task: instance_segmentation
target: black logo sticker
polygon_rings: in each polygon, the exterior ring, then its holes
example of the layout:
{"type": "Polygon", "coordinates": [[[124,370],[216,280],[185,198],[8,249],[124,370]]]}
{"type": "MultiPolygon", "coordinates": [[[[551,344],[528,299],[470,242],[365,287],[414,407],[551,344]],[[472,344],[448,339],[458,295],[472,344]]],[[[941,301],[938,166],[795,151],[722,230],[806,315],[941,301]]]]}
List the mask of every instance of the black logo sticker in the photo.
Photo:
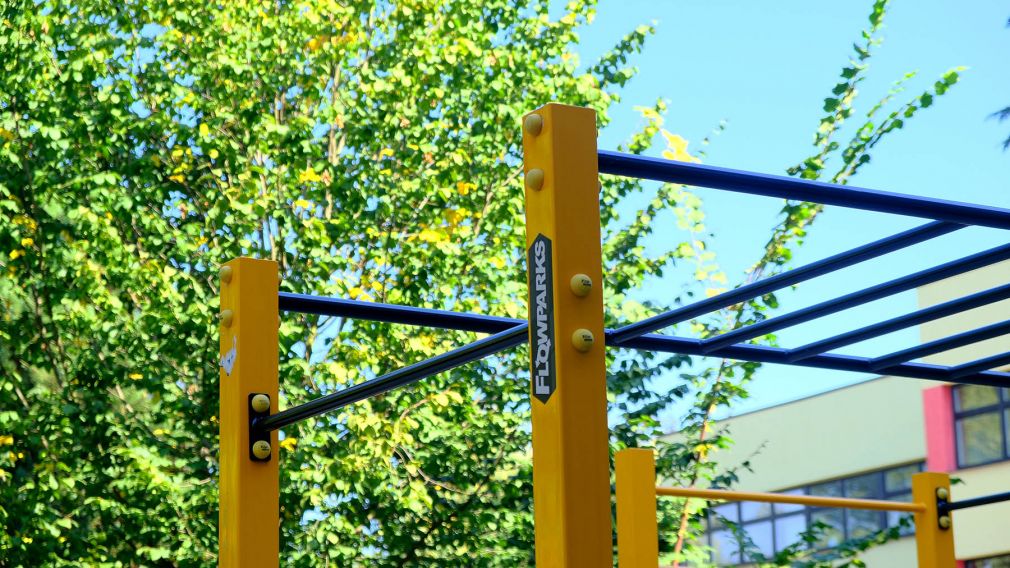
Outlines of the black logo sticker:
{"type": "Polygon", "coordinates": [[[531,380],[532,394],[543,403],[547,402],[556,387],[554,335],[554,314],[551,241],[542,234],[538,234],[528,251],[529,305],[530,311],[529,320],[531,328],[531,380]]]}

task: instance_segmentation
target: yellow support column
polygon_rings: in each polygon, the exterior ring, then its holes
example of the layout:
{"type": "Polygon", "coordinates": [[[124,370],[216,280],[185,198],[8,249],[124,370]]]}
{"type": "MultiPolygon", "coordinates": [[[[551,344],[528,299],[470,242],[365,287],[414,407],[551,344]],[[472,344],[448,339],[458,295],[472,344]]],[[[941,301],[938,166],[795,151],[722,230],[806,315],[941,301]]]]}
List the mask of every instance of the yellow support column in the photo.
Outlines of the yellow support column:
{"type": "Polygon", "coordinates": [[[912,476],[913,502],[925,504],[927,510],[915,514],[915,522],[918,563],[919,568],[956,568],[956,563],[954,551],[953,534],[950,513],[941,515],[937,508],[937,497],[948,502],[950,493],[949,475],[943,473],[923,472],[912,476]]]}
{"type": "Polygon", "coordinates": [[[275,262],[238,257],[221,267],[220,378],[220,462],[219,566],[241,568],[279,566],[279,475],[276,431],[270,434],[270,446],[260,442],[254,451],[250,442],[249,420],[253,407],[272,413],[277,412],[278,376],[278,267],[275,262]],[[255,394],[266,395],[270,400],[252,399],[255,394]]]}
{"type": "Polygon", "coordinates": [[[654,455],[652,449],[630,448],[618,452],[615,457],[616,500],[617,504],[617,543],[619,568],[656,568],[659,562],[657,515],[657,499],[654,455]]]}
{"type": "Polygon", "coordinates": [[[586,568],[612,566],[612,525],[611,521],[605,354],[603,320],[602,271],[595,111],[551,103],[524,117],[523,135],[529,287],[531,366],[531,388],[536,564],[541,567],[571,567],[586,568]]]}

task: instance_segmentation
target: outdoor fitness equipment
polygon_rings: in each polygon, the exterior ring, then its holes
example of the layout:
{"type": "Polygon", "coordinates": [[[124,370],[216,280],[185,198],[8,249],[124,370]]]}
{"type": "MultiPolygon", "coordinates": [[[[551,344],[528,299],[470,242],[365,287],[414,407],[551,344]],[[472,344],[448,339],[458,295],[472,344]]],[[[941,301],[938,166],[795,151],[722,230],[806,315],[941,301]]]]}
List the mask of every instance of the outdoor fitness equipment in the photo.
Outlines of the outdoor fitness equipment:
{"type": "MultiPolygon", "coordinates": [[[[675,324],[973,225],[1010,230],[1010,210],[603,151],[596,149],[596,116],[593,110],[550,103],[526,116],[523,123],[529,298],[529,321],[489,316],[278,292],[278,267],[275,262],[238,257],[221,267],[220,478],[220,566],[277,566],[279,547],[277,429],[500,352],[527,341],[531,342],[531,391],[536,559],[544,567],[600,567],[613,565],[605,362],[605,346],[871,373],[975,385],[1010,387],[1010,373],[990,370],[1010,363],[1010,352],[954,366],[910,362],[916,358],[1010,333],[1010,322],[1002,322],[876,358],[834,354],[830,350],[1010,297],[1010,284],[792,349],[750,344],[746,340],[1010,258],[1010,245],[1003,245],[707,339],[688,338],[654,333],[675,324]],[[927,224],[617,329],[604,329],[598,174],[632,177],[931,219],[927,224]],[[278,413],[278,330],[280,310],[487,333],[481,340],[278,413]]],[[[920,568],[954,568],[951,511],[1010,499],[1010,492],[951,503],[946,473],[916,474],[911,503],[656,487],[652,450],[632,449],[616,456],[618,555],[621,568],[658,566],[656,496],[787,502],[914,512],[920,568]]]]}

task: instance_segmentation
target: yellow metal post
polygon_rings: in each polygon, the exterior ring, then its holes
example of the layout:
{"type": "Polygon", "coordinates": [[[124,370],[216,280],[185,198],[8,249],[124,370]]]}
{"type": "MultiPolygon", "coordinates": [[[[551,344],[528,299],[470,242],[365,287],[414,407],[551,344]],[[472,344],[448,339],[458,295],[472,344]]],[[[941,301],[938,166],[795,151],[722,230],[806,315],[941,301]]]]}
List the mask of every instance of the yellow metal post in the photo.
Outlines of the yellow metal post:
{"type": "Polygon", "coordinates": [[[602,271],[595,114],[593,110],[550,103],[523,118],[523,137],[530,308],[531,386],[536,563],[542,567],[612,567],[612,543],[606,386],[603,325],[602,271]]]}
{"type": "Polygon", "coordinates": [[[912,475],[913,502],[925,504],[925,510],[915,514],[916,542],[919,568],[955,568],[956,564],[950,513],[940,514],[937,507],[938,494],[943,500],[949,500],[950,483],[948,475],[943,473],[925,472],[912,475]]]}
{"type": "Polygon", "coordinates": [[[619,451],[615,457],[615,471],[617,511],[617,533],[618,567],[623,568],[655,568],[659,565],[656,481],[654,455],[651,449],[632,448],[619,451]]]}
{"type": "Polygon", "coordinates": [[[258,446],[255,454],[269,456],[269,461],[254,461],[250,442],[249,415],[254,403],[251,396],[258,393],[268,395],[271,414],[277,411],[278,378],[278,267],[275,262],[245,258],[230,260],[221,270],[220,379],[220,462],[219,566],[241,568],[279,566],[279,475],[276,431],[270,435],[270,447],[258,446]]]}

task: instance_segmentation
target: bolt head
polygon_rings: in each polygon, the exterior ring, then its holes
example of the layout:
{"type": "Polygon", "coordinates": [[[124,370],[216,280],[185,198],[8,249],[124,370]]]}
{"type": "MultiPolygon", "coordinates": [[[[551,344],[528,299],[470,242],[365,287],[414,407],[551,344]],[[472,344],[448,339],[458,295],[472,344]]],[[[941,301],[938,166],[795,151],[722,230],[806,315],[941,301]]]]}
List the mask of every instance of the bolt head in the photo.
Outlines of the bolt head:
{"type": "Polygon", "coordinates": [[[271,447],[270,443],[262,440],[257,441],[253,444],[252,451],[254,456],[259,459],[268,459],[271,455],[271,447]]]}
{"type": "Polygon", "coordinates": [[[936,496],[940,499],[945,500],[949,500],[949,493],[948,489],[941,487],[942,488],[937,488],[936,492],[936,496]]]}
{"type": "Polygon", "coordinates": [[[594,337],[592,332],[587,329],[581,328],[574,331],[572,338],[572,344],[575,349],[580,352],[588,352],[592,347],[594,343],[594,337]]]}
{"type": "Polygon", "coordinates": [[[267,413],[270,409],[270,398],[264,394],[255,394],[251,401],[251,408],[258,413],[267,413]]]}
{"type": "Polygon", "coordinates": [[[579,297],[584,297],[588,295],[592,288],[592,280],[588,275],[579,273],[573,276],[570,281],[570,286],[573,294],[579,297]]]}
{"type": "Polygon", "coordinates": [[[944,529],[949,529],[951,525],[951,518],[947,515],[939,517],[938,522],[939,526],[944,529]]]}
{"type": "Polygon", "coordinates": [[[220,312],[220,318],[221,324],[225,327],[231,327],[234,318],[234,314],[232,310],[227,309],[220,312]]]}
{"type": "Polygon", "coordinates": [[[525,175],[525,187],[529,190],[538,191],[543,188],[544,180],[544,170],[537,168],[528,171],[525,175]]]}
{"type": "Polygon", "coordinates": [[[542,132],[543,124],[543,118],[538,114],[531,114],[525,117],[523,125],[526,132],[533,136],[537,136],[542,132]]]}
{"type": "Polygon", "coordinates": [[[232,279],[234,271],[231,266],[222,266],[219,271],[219,277],[222,284],[230,283],[232,279]]]}

